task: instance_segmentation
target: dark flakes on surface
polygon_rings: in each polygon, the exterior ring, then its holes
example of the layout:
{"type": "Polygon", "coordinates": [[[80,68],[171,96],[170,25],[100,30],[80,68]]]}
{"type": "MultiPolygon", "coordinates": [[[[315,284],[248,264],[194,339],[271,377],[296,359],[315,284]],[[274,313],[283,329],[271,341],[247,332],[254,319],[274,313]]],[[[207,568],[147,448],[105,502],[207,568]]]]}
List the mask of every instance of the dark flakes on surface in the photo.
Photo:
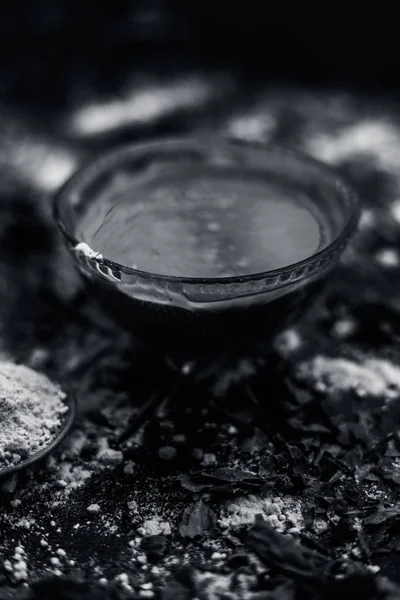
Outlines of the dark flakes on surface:
{"type": "Polygon", "coordinates": [[[385,522],[393,520],[398,521],[400,518],[400,509],[392,508],[387,509],[381,506],[377,511],[365,519],[364,518],[363,524],[366,526],[370,525],[372,526],[376,525],[380,525],[385,522]]]}
{"type": "Polygon", "coordinates": [[[270,525],[259,518],[251,529],[247,537],[247,544],[260,558],[267,566],[271,566],[280,571],[296,578],[308,580],[314,577],[318,580],[322,575],[321,567],[326,563],[326,557],[313,550],[311,550],[294,541],[288,536],[278,532],[270,525]]]}
{"type": "Polygon", "coordinates": [[[243,493],[247,491],[254,491],[264,486],[263,478],[254,473],[240,469],[222,468],[210,471],[193,472],[189,474],[180,475],[178,478],[183,488],[194,493],[206,492],[210,494],[232,495],[238,493],[243,493]]]}
{"type": "Polygon", "coordinates": [[[215,528],[216,522],[216,516],[214,512],[207,503],[200,499],[184,510],[179,527],[179,532],[182,538],[186,538],[193,539],[210,532],[215,528]]]}

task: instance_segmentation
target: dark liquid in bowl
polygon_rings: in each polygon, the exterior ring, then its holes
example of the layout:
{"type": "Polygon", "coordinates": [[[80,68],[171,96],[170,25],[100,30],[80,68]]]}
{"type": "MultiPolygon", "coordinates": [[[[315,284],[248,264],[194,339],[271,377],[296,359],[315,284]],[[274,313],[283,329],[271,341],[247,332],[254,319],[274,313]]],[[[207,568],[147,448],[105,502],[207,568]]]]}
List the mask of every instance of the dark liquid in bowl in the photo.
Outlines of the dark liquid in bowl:
{"type": "Polygon", "coordinates": [[[285,267],[309,257],[329,241],[329,232],[317,207],[305,197],[283,187],[241,173],[219,176],[202,173],[194,175],[179,172],[173,176],[160,178],[140,185],[129,186],[129,181],[122,182],[120,190],[116,184],[91,205],[80,224],[80,237],[94,250],[101,253],[108,259],[123,265],[151,273],[179,277],[218,278],[247,275],[285,267]]]}
{"type": "Polygon", "coordinates": [[[115,321],[125,329],[132,332],[136,342],[145,347],[167,353],[181,355],[185,358],[200,356],[212,357],[221,354],[240,354],[253,353],[259,344],[270,343],[276,334],[295,321],[311,308],[323,288],[325,281],[325,277],[306,282],[302,287],[292,290],[273,300],[252,304],[246,307],[233,305],[222,311],[215,310],[195,311],[175,306],[157,304],[150,301],[135,300],[118,292],[116,288],[108,285],[101,286],[89,280],[88,284],[94,296],[106,314],[112,315],[115,321]]]}
{"type": "MultiPolygon", "coordinates": [[[[139,183],[128,175],[113,181],[89,205],[78,226],[78,237],[107,259],[129,267],[154,274],[181,277],[214,278],[239,277],[285,267],[308,258],[331,242],[332,234],[329,223],[317,203],[285,186],[239,170],[224,172],[197,169],[195,173],[185,171],[156,177],[139,183]]],[[[310,300],[320,289],[322,281],[310,279],[299,284],[278,285],[279,290],[257,295],[256,302],[249,290],[249,300],[214,302],[203,305],[166,298],[162,301],[150,292],[125,295],[116,286],[92,281],[94,294],[107,311],[112,314],[144,344],[169,350],[175,348],[198,353],[242,350],[270,338],[309,306],[310,300]]]]}

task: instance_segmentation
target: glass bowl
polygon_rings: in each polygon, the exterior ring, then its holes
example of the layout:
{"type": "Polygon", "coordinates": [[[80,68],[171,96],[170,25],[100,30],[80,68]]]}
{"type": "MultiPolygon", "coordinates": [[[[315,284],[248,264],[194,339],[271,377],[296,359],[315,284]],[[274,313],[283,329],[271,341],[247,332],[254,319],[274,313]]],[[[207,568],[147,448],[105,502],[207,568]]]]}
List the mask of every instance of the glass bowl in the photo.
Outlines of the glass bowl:
{"type": "Polygon", "coordinates": [[[242,351],[268,341],[307,310],[318,295],[356,229],[359,213],[359,203],[353,191],[336,173],[317,161],[294,151],[224,138],[201,137],[166,139],[130,145],[111,151],[81,169],[59,190],[54,203],[54,216],[63,240],[87,282],[91,292],[107,314],[132,333],[141,345],[163,351],[180,351],[191,354],[242,351]],[[225,277],[181,277],[144,271],[114,262],[91,249],[78,233],[81,220],[91,205],[120,178],[129,177],[134,202],[135,182],[148,178],[160,167],[167,174],[183,168],[191,170],[204,169],[217,173],[221,170],[232,176],[240,170],[248,175],[283,184],[297,194],[305,195],[323,218],[330,230],[329,240],[312,255],[279,269],[225,277]]]}

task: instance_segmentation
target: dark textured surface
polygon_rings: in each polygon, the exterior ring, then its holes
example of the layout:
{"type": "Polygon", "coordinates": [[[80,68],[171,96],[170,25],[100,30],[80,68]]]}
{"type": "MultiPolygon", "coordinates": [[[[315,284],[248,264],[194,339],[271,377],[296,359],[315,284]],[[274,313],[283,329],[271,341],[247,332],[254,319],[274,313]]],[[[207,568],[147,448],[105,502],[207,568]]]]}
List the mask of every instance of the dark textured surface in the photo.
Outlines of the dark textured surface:
{"type": "Polygon", "coordinates": [[[397,367],[399,355],[400,128],[398,98],[340,89],[319,90],[249,81],[234,68],[206,69],[185,66],[190,60],[144,59],[129,55],[111,58],[108,66],[98,57],[69,55],[45,58],[34,52],[1,67],[0,114],[0,324],[2,357],[18,360],[72,383],[77,389],[81,409],[75,433],[45,466],[2,484],[0,527],[0,598],[87,599],[151,597],[214,600],[228,598],[290,600],[296,598],[400,598],[399,461],[400,377],[397,367]],[[262,355],[246,359],[237,365],[216,364],[210,374],[201,364],[187,377],[138,352],[130,338],[96,315],[95,306],[82,290],[54,234],[49,208],[51,194],[71,171],[96,152],[118,142],[180,131],[212,130],[301,148],[333,164],[351,179],[366,207],[358,236],[346,254],[319,307],[278,345],[285,358],[289,388],[273,378],[262,355]],[[128,420],[157,391],[166,399],[157,412],[153,411],[140,434],[119,453],[118,440],[128,420]],[[317,373],[313,358],[325,356],[323,375],[317,373]],[[16,569],[22,558],[27,567],[16,569]]]}

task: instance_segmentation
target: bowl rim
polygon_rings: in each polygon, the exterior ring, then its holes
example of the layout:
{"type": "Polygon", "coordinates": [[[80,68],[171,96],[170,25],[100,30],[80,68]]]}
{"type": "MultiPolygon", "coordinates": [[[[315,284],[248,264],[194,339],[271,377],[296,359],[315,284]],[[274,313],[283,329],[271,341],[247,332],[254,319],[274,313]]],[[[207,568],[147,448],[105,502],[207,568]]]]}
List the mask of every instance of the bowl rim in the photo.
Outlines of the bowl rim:
{"type": "Polygon", "coordinates": [[[355,231],[361,214],[361,204],[358,196],[346,179],[332,167],[301,151],[276,144],[244,140],[224,135],[198,134],[155,138],[148,140],[121,145],[107,152],[103,152],[85,163],[62,185],[53,197],[52,211],[59,230],[69,245],[76,249],[82,242],[66,226],[61,214],[61,204],[65,197],[76,192],[81,186],[89,181],[94,181],[99,174],[103,173],[105,168],[118,164],[119,159],[154,148],[160,148],[164,145],[169,148],[182,146],[182,144],[209,145],[217,142],[251,149],[277,153],[318,170],[321,177],[334,181],[338,193],[346,197],[350,207],[348,217],[340,232],[328,245],[304,259],[276,269],[247,274],[224,277],[196,277],[167,275],[135,269],[108,259],[98,252],[92,252],[86,256],[101,268],[144,279],[164,282],[199,285],[232,284],[243,284],[269,278],[279,278],[299,269],[303,270],[311,264],[329,259],[331,255],[342,249],[355,231]]]}

